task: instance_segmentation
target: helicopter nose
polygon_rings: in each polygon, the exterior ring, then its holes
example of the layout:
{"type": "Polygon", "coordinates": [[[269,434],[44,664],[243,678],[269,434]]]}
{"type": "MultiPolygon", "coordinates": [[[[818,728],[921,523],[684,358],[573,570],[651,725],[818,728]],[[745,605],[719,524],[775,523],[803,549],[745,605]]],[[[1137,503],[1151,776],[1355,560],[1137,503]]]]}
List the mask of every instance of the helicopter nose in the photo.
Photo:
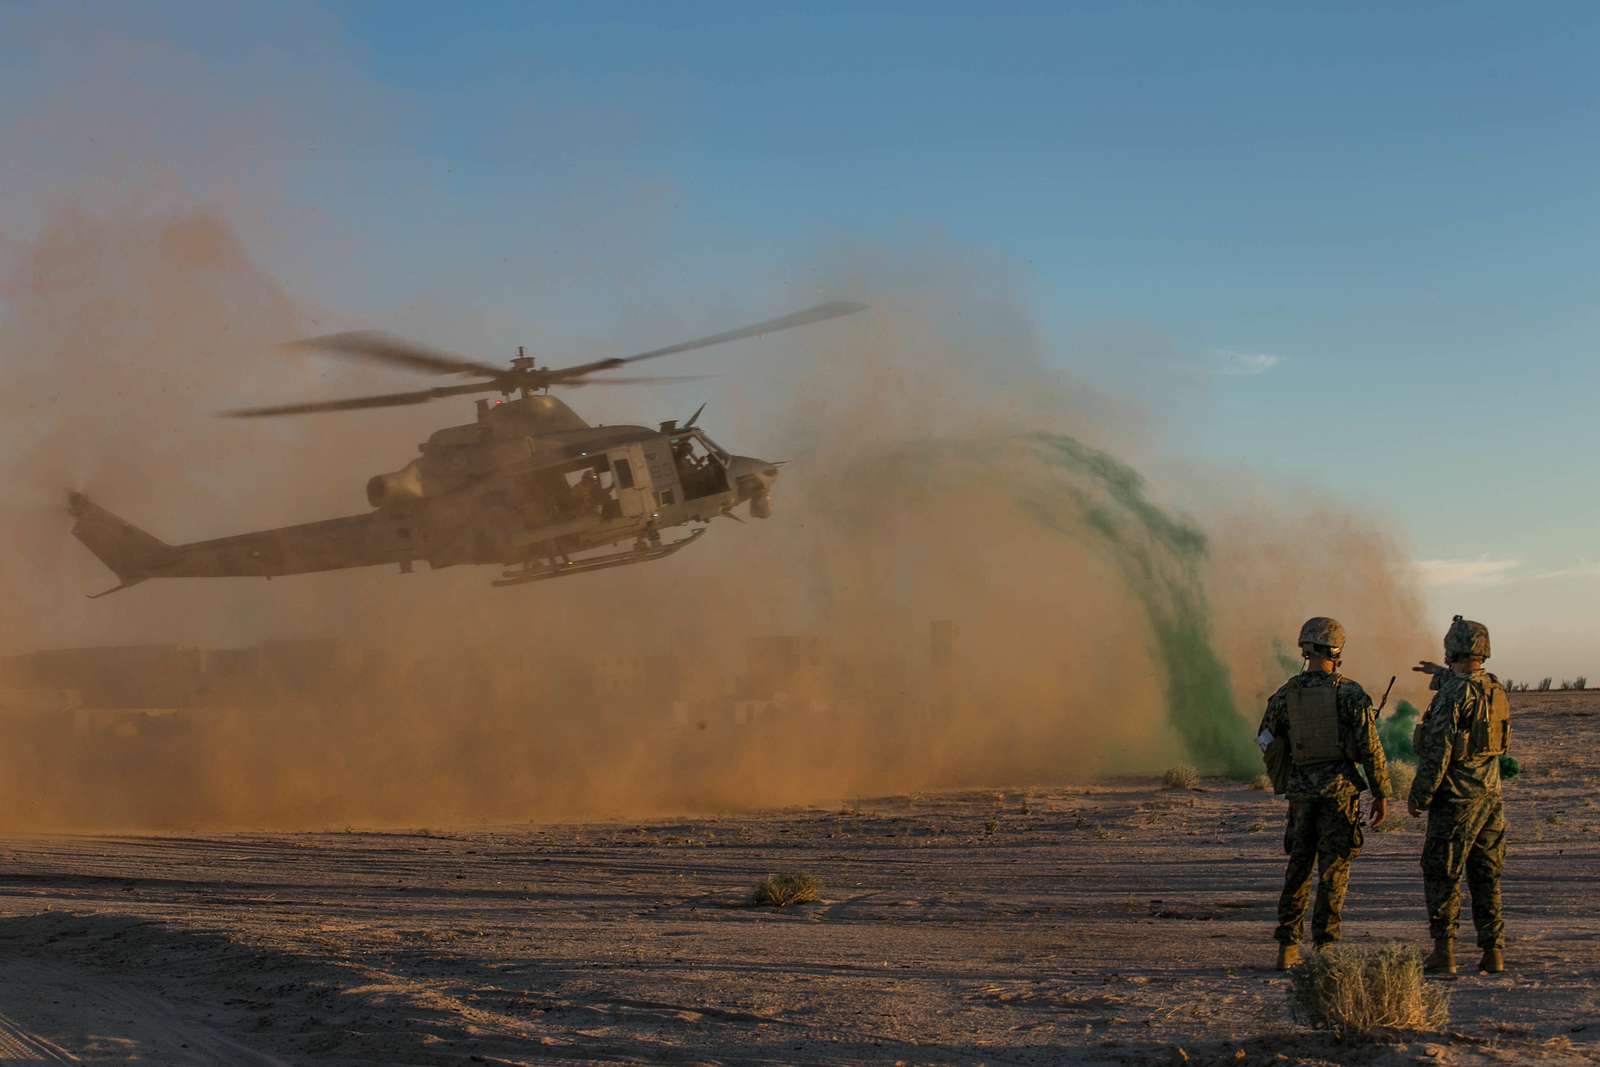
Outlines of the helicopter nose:
{"type": "Polygon", "coordinates": [[[774,462],[746,456],[734,456],[731,466],[731,473],[742,500],[770,490],[780,473],[781,462],[774,462]]]}
{"type": "Polygon", "coordinates": [[[746,456],[735,456],[730,466],[730,471],[739,503],[750,502],[752,515],[759,518],[769,517],[771,513],[771,490],[780,472],[781,462],[774,462],[746,456]]]}

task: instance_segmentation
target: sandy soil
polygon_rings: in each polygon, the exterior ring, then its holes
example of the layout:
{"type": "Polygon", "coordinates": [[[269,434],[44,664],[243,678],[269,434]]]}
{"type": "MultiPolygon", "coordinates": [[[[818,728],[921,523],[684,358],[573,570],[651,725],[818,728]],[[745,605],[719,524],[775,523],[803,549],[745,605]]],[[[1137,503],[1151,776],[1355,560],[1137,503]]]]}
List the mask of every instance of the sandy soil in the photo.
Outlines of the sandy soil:
{"type": "MultiPolygon", "coordinates": [[[[1600,804],[1590,787],[1600,763],[1600,694],[1523,694],[1516,701],[1521,778],[1508,789],[1514,839],[1506,882],[1510,973],[1452,980],[1452,1031],[1343,1045],[1299,1028],[1286,1017],[1286,981],[1271,971],[1273,911],[1281,872],[1282,802],[1238,784],[1209,779],[1196,791],[1164,791],[1151,780],[866,800],[843,807],[712,818],[544,827],[172,837],[23,837],[0,840],[0,1062],[385,1063],[648,1061],[746,1062],[1431,1063],[1600,1062],[1600,932],[1591,905],[1600,865],[1600,804]],[[778,912],[740,906],[758,875],[798,869],[818,873],[827,884],[822,903],[778,912]]],[[[1416,823],[1369,836],[1345,919],[1350,942],[1425,941],[1416,823]]]]}

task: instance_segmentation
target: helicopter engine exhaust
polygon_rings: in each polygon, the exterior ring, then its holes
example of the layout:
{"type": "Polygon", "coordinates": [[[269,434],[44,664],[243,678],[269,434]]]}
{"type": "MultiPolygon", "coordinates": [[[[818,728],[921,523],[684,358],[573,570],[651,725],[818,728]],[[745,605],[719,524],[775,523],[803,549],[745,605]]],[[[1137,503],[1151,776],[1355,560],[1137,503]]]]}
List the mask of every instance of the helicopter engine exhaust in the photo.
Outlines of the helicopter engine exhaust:
{"type": "Polygon", "coordinates": [[[366,492],[370,505],[375,508],[406,501],[420,500],[425,495],[416,462],[414,461],[398,472],[374,475],[367,483],[366,492]]]}

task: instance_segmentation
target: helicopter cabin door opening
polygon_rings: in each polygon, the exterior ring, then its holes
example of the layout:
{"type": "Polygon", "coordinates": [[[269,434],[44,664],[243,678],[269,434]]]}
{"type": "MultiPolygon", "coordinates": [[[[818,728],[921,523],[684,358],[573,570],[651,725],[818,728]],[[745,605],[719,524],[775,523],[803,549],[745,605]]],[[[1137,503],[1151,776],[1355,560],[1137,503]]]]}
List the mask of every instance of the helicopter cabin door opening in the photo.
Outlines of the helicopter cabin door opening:
{"type": "Polygon", "coordinates": [[[631,443],[606,451],[612,477],[612,489],[623,517],[649,516],[655,512],[655,504],[651,480],[651,471],[641,444],[631,443]]]}

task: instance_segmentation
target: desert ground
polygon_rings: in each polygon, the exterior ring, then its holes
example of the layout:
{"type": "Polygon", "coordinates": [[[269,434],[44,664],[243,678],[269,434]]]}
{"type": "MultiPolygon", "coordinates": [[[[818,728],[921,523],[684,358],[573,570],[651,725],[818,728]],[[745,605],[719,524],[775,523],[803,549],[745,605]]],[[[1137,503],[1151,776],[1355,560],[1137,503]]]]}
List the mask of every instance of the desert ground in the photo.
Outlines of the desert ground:
{"type": "MultiPolygon", "coordinates": [[[[1195,790],[1163,789],[1155,778],[960,793],[849,799],[833,806],[720,816],[579,824],[177,836],[14,836],[0,840],[0,1061],[23,1063],[570,1063],[590,1061],[1016,1063],[1600,1063],[1600,928],[1591,909],[1600,868],[1600,801],[1591,788],[1600,759],[1600,693],[1528,693],[1514,697],[1521,776],[1507,787],[1513,834],[1505,883],[1510,971],[1494,978],[1475,975],[1469,934],[1445,1032],[1343,1043],[1301,1027],[1287,1015],[1287,980],[1273,971],[1272,924],[1281,871],[1282,801],[1237,782],[1205,778],[1195,790]],[[808,870],[825,882],[821,902],[780,910],[744,906],[761,874],[808,870]]],[[[1426,941],[1418,866],[1419,826],[1402,815],[1399,829],[1369,833],[1346,913],[1347,942],[1426,941]]]]}

